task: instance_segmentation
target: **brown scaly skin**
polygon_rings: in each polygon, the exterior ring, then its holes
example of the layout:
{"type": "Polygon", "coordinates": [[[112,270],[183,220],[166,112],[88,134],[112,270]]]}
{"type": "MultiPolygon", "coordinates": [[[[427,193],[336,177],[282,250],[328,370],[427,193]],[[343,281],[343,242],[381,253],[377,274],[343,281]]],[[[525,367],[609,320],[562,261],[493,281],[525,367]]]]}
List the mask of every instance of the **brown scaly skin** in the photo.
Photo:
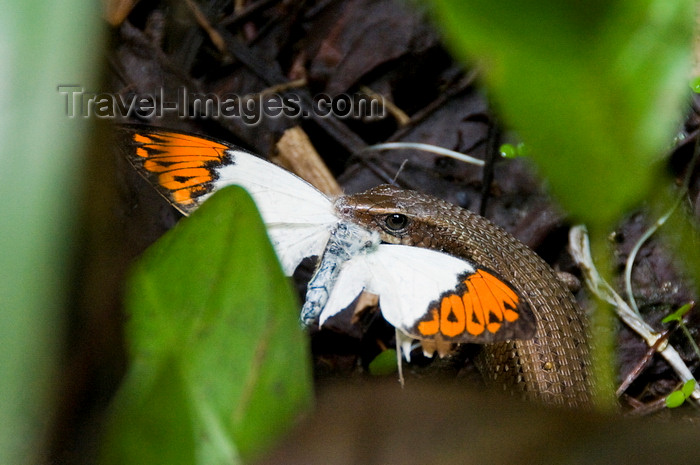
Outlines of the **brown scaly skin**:
{"type": "Polygon", "coordinates": [[[592,403],[591,369],[587,331],[583,316],[573,297],[548,264],[526,246],[509,234],[482,217],[432,196],[387,185],[382,185],[359,194],[339,198],[336,202],[336,209],[342,217],[379,232],[384,242],[431,248],[469,259],[496,271],[518,289],[529,302],[537,320],[537,333],[531,340],[509,341],[486,345],[477,361],[480,371],[490,383],[511,391],[522,392],[526,398],[548,404],[572,407],[590,407],[592,403]],[[396,232],[386,225],[387,217],[396,213],[406,215],[409,220],[405,227],[396,232]]]}

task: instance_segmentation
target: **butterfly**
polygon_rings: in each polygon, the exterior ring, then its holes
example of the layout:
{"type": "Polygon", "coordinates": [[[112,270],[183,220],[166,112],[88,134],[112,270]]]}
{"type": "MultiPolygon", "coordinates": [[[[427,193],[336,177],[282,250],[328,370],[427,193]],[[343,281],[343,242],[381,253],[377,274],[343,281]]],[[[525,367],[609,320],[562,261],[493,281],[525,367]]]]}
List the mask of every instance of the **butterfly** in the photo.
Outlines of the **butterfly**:
{"type": "Polygon", "coordinates": [[[286,275],[291,276],[304,257],[321,257],[307,290],[300,318],[307,326],[318,319],[319,325],[349,306],[363,291],[378,295],[382,316],[397,329],[397,344],[408,361],[413,342],[420,341],[427,355],[456,343],[487,343],[511,339],[527,339],[534,336],[536,328],[535,317],[528,303],[516,288],[493,271],[467,260],[434,250],[410,246],[382,243],[378,232],[343,219],[336,209],[336,202],[299,177],[234,145],[207,137],[143,126],[122,126],[119,149],[137,171],[173,206],[185,215],[189,215],[218,189],[233,184],[241,186],[249,192],[259,209],[274,248],[286,275]]]}

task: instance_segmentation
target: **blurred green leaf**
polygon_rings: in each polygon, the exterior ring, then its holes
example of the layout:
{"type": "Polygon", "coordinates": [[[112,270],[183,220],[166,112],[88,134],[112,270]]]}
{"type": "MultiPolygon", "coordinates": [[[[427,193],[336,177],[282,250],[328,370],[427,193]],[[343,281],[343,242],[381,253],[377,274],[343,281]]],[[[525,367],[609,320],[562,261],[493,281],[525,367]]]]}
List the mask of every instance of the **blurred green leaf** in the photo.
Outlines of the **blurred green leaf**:
{"type": "Polygon", "coordinates": [[[130,318],[127,328],[128,347],[132,362],[130,373],[112,408],[112,416],[103,453],[103,464],[147,463],[172,464],[171,458],[179,454],[179,463],[214,464],[233,464],[256,456],[277,439],[311,400],[310,358],[305,337],[298,320],[298,305],[266,236],[264,226],[250,197],[239,187],[224,188],[151,247],[137,265],[130,280],[126,299],[130,318]],[[146,434],[156,428],[166,428],[159,433],[146,434]]]}
{"type": "Polygon", "coordinates": [[[83,180],[81,166],[84,145],[90,132],[86,120],[67,118],[64,100],[57,92],[57,85],[68,83],[90,86],[94,84],[103,36],[100,26],[99,4],[93,1],[69,0],[58,2],[8,0],[3,3],[0,18],[0,121],[0,197],[4,199],[0,208],[0,349],[0,464],[33,463],[45,455],[44,444],[47,425],[54,416],[54,401],[57,397],[59,365],[64,354],[63,329],[67,298],[73,292],[75,284],[70,272],[73,259],[74,236],[81,205],[79,191],[83,180]]]}
{"type": "Polygon", "coordinates": [[[110,457],[107,463],[137,463],[182,465],[197,464],[196,455],[194,410],[180,364],[175,356],[165,358],[155,366],[132,367],[114,403],[118,408],[114,409],[111,420],[112,433],[108,435],[105,447],[109,451],[110,457]]]}
{"type": "Polygon", "coordinates": [[[482,67],[486,83],[505,121],[514,127],[530,147],[530,153],[556,196],[569,213],[592,228],[608,226],[627,208],[647,195],[657,174],[654,163],[668,145],[682,116],[681,105],[688,93],[687,79],[690,62],[695,3],[691,0],[620,0],[573,3],[550,0],[527,1],[433,0],[438,21],[455,51],[464,58],[476,57],[482,67]]]}
{"type": "MultiPolygon", "coordinates": [[[[586,223],[590,230],[594,255],[598,263],[608,263],[603,238],[625,211],[658,192],[663,176],[657,165],[670,143],[682,118],[682,104],[689,94],[687,79],[690,66],[695,4],[692,0],[599,0],[575,3],[552,0],[491,2],[486,0],[432,0],[436,19],[456,53],[464,59],[476,58],[487,86],[503,120],[514,129],[529,147],[529,155],[547,181],[549,189],[574,220],[586,223]]],[[[613,364],[613,333],[607,307],[600,303],[592,317],[595,399],[600,408],[612,408],[613,364]]],[[[611,268],[602,266],[603,273],[611,268]]]]}

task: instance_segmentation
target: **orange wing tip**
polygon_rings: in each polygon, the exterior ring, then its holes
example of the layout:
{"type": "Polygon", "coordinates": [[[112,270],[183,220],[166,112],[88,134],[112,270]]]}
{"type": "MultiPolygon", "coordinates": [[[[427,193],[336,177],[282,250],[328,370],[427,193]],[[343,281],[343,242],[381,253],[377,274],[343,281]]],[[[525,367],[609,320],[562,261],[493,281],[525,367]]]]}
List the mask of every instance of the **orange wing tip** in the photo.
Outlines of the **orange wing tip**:
{"type": "Polygon", "coordinates": [[[447,292],[429,306],[425,316],[417,321],[411,333],[421,340],[443,339],[455,342],[466,342],[485,343],[510,339],[527,339],[533,337],[536,329],[535,318],[527,302],[521,298],[516,290],[494,272],[481,268],[470,274],[459,278],[460,283],[454,290],[447,292]]]}
{"type": "Polygon", "coordinates": [[[159,192],[177,208],[186,213],[197,207],[199,197],[209,193],[214,189],[214,183],[218,178],[217,169],[231,162],[230,147],[221,143],[201,137],[169,131],[161,131],[156,129],[130,132],[128,145],[131,161],[140,173],[158,188],[159,192]]]}

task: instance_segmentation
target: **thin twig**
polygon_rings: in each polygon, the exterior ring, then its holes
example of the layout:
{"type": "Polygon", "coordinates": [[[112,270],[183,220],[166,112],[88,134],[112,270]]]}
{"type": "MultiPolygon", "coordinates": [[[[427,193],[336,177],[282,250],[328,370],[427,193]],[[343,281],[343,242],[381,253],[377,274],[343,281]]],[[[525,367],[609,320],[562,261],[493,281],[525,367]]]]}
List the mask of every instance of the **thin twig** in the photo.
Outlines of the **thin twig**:
{"type": "Polygon", "coordinates": [[[411,123],[411,118],[400,108],[387,98],[382,95],[377,93],[367,86],[361,86],[360,91],[369,95],[373,99],[381,101],[384,107],[396,120],[400,128],[406,126],[411,123]]]}
{"type": "Polygon", "coordinates": [[[616,396],[620,397],[648,365],[651,360],[654,353],[657,352],[661,345],[666,343],[671,332],[669,331],[665,331],[653,346],[649,347],[644,356],[627,375],[616,391],[616,396]]]}
{"type": "Polygon", "coordinates": [[[651,414],[662,410],[666,408],[666,404],[665,397],[662,397],[645,404],[643,404],[639,407],[634,408],[628,415],[636,417],[646,416],[651,414]]]}
{"type": "Polygon", "coordinates": [[[208,35],[214,45],[220,53],[225,54],[226,52],[226,44],[218,31],[213,27],[204,13],[200,9],[198,5],[192,0],[186,0],[186,4],[193,14],[195,20],[198,24],[208,35]]]}

